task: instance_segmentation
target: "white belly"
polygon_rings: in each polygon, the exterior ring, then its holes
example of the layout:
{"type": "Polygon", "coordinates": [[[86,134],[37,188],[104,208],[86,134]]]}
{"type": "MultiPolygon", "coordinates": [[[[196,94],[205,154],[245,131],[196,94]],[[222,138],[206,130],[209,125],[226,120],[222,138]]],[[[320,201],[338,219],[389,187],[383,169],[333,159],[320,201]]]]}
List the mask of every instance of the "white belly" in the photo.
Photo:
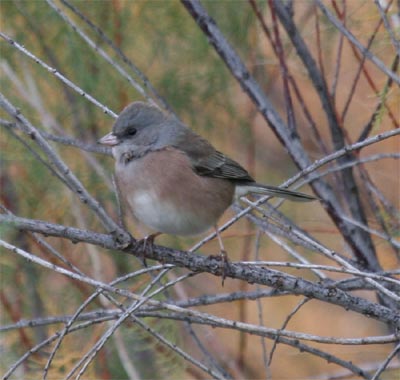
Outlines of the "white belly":
{"type": "Polygon", "coordinates": [[[136,218],[144,224],[156,231],[159,232],[175,235],[194,235],[202,233],[211,227],[209,223],[201,220],[198,215],[196,215],[189,213],[184,213],[172,204],[165,201],[161,201],[152,191],[144,191],[136,193],[128,199],[129,204],[136,218]]]}

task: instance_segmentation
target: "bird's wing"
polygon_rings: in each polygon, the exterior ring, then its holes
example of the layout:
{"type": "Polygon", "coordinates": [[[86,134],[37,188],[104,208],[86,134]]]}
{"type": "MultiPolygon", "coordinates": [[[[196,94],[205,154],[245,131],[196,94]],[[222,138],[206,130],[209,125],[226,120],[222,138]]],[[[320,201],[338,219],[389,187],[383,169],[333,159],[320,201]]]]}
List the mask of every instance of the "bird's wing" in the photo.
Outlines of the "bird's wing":
{"type": "Polygon", "coordinates": [[[194,164],[194,168],[196,172],[200,175],[236,180],[253,181],[252,177],[249,174],[242,166],[222,153],[215,150],[212,154],[206,156],[199,160],[194,164]]]}
{"type": "Polygon", "coordinates": [[[247,171],[239,164],[215,149],[209,142],[193,132],[189,130],[184,130],[173,146],[186,154],[190,161],[193,169],[198,175],[230,180],[240,185],[241,191],[237,194],[240,196],[249,193],[255,193],[283,198],[287,198],[293,201],[311,201],[317,199],[310,195],[273,186],[256,183],[247,171]]]}
{"type": "Polygon", "coordinates": [[[217,150],[206,140],[192,132],[181,137],[176,147],[186,153],[190,160],[194,171],[199,175],[204,176],[227,179],[235,181],[253,182],[254,180],[246,170],[238,163],[217,150]],[[190,138],[190,144],[186,143],[190,138]]]}

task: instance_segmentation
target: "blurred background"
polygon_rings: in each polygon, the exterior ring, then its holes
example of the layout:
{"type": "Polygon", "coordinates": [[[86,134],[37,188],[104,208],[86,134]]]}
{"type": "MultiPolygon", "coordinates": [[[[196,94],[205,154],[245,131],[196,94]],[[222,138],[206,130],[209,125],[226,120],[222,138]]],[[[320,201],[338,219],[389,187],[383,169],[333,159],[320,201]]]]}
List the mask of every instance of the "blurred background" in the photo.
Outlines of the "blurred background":
{"type": "MultiPolygon", "coordinates": [[[[86,15],[150,81],[160,98],[144,86],[146,93],[162,106],[161,98],[190,127],[213,143],[216,148],[241,163],[260,182],[278,185],[299,171],[287,152],[181,3],[176,1],[56,1],[56,6],[102,49],[123,65],[115,52],[78,15],[86,15]]],[[[374,135],[399,127],[399,87],[390,85],[384,73],[361,58],[311,1],[296,1],[292,8],[294,20],[327,81],[347,142],[356,142],[380,101],[386,105],[377,112],[370,134],[374,135]]],[[[145,99],[116,69],[102,58],[98,50],[92,49],[49,3],[33,1],[1,1],[1,30],[82,89],[117,114],[130,102],[145,99]]],[[[115,119],[1,38],[0,82],[3,94],[39,129],[53,135],[70,137],[90,146],[110,130],[115,119]]],[[[17,215],[101,232],[105,232],[94,214],[31,153],[32,143],[16,130],[5,126],[9,116],[1,109],[1,204],[17,215]]],[[[46,316],[71,315],[92,292],[91,287],[43,269],[7,252],[1,254],[1,316],[3,325],[46,316]]],[[[285,345],[278,345],[270,367],[266,370],[263,355],[268,356],[273,342],[266,341],[267,355],[258,337],[231,330],[212,329],[208,326],[192,325],[193,329],[221,364],[235,378],[307,379],[328,378],[328,374],[340,375],[344,370],[324,360],[285,345]]],[[[265,34],[253,4],[273,30],[268,1],[204,1],[203,5],[216,22],[283,119],[287,121],[281,65],[265,34]]],[[[126,324],[102,350],[84,375],[88,379],[128,379],[121,348],[123,344],[141,379],[204,378],[205,374],[160,344],[139,327],[126,324]]],[[[334,151],[325,113],[303,64],[299,59],[284,30],[279,28],[287,66],[301,93],[301,101],[293,101],[293,107],[298,134],[312,161],[334,151]],[[313,133],[310,121],[302,112],[306,106],[319,136],[313,133]]],[[[357,337],[388,334],[384,324],[329,304],[313,301],[305,304],[289,323],[288,329],[322,336],[357,337]]],[[[54,148],[86,187],[117,221],[118,211],[112,181],[113,159],[107,155],[85,151],[69,145],[53,143],[54,148]]],[[[322,2],[333,12],[338,9],[346,15],[346,25],[365,47],[373,37],[370,49],[389,67],[393,67],[395,51],[376,5],[368,0],[322,2]]],[[[138,269],[140,264],[131,257],[85,244],[73,244],[66,239],[47,238],[49,242],[71,263],[87,274],[105,282],[138,269]]],[[[199,307],[202,311],[229,319],[258,324],[262,309],[264,326],[279,328],[300,301],[298,296],[263,298],[261,302],[246,300],[199,307]]],[[[222,234],[231,261],[245,260],[290,261],[289,255],[269,238],[261,233],[245,218],[222,234]]],[[[350,249],[320,203],[296,204],[285,202],[279,211],[330,249],[351,256],[350,249]]],[[[49,378],[60,379],[108,327],[104,322],[66,337],[51,366],[49,378]]],[[[4,373],[27,350],[59,329],[58,325],[47,325],[33,329],[16,329],[1,335],[1,364],[4,373]]],[[[257,290],[257,286],[228,278],[223,289],[219,278],[205,273],[186,280],[174,290],[176,299],[212,294],[257,290]]],[[[399,217],[399,160],[386,158],[366,163],[368,174],[399,217]]],[[[390,345],[370,346],[315,346],[364,367],[376,368],[394,347],[390,345]]],[[[172,320],[147,319],[148,324],[195,356],[202,356],[186,328],[172,320]]],[[[52,261],[54,257],[28,234],[1,226],[1,235],[21,248],[52,261]]],[[[373,236],[377,255],[384,270],[399,268],[399,255],[383,240],[373,236]]],[[[34,355],[14,374],[15,378],[35,379],[41,374],[47,357],[39,353],[34,355]]],[[[399,152],[400,140],[394,137],[361,150],[359,158],[399,152]]],[[[183,250],[188,249],[200,238],[181,238],[163,235],[156,243],[183,250]]],[[[140,237],[147,232],[128,217],[126,223],[133,236],[140,237]]],[[[327,260],[299,247],[299,251],[313,263],[332,264],[327,260]]],[[[213,240],[199,250],[205,255],[218,253],[218,243],[213,240]]],[[[380,229],[372,208],[365,208],[371,228],[380,229]]],[[[289,273],[315,281],[311,271],[288,269],[289,273]]],[[[142,289],[146,279],[126,282],[126,287],[133,291],[142,289]]],[[[334,173],[325,178],[340,193],[334,173]]],[[[398,225],[390,223],[392,237],[399,237],[398,225]]],[[[356,175],[362,198],[366,191],[360,176],[356,175]]],[[[395,379],[394,371],[387,370],[381,379],[395,379]]],[[[399,6],[393,2],[388,15],[395,16],[399,6]]],[[[95,310],[103,304],[95,300],[86,310],[95,310]]],[[[361,291],[359,295],[375,301],[374,294],[361,291]]],[[[221,224],[235,214],[228,209],[221,224]]],[[[305,185],[300,190],[311,194],[312,190],[305,185]]],[[[342,275],[330,274],[330,278],[337,279],[342,275]]],[[[176,269],[175,276],[187,272],[176,269]]]]}

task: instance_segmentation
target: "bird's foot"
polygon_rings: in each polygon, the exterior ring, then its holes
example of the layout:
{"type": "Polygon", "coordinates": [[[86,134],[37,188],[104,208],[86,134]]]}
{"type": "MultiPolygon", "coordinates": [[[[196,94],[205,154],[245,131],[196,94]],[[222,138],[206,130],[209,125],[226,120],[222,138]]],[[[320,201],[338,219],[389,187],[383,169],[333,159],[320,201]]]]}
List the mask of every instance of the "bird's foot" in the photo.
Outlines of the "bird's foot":
{"type": "Polygon", "coordinates": [[[220,250],[219,259],[220,257],[221,263],[221,268],[222,286],[224,286],[224,281],[226,277],[227,267],[228,269],[229,263],[227,253],[224,247],[222,239],[218,228],[216,224],[214,227],[217,239],[219,244],[220,250]]]}
{"type": "Polygon", "coordinates": [[[221,250],[220,254],[221,260],[221,273],[222,283],[222,287],[224,286],[224,282],[226,277],[226,273],[229,266],[229,261],[227,253],[225,250],[221,250]]]}
{"type": "Polygon", "coordinates": [[[155,252],[153,251],[155,238],[161,234],[162,233],[156,232],[158,233],[151,234],[136,242],[135,247],[135,248],[138,252],[143,263],[146,268],[147,266],[146,258],[145,254],[148,249],[151,256],[155,252]]]}
{"type": "Polygon", "coordinates": [[[222,286],[224,286],[224,282],[226,277],[227,270],[229,266],[229,259],[227,253],[224,249],[221,249],[219,255],[211,255],[207,257],[210,259],[217,260],[220,262],[220,266],[222,282],[222,286]]]}

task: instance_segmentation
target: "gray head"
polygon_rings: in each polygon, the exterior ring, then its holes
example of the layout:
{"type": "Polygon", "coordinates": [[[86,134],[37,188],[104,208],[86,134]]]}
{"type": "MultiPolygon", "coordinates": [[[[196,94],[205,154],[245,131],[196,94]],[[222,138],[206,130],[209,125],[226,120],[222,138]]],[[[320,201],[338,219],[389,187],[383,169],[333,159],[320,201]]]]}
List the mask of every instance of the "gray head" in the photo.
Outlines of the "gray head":
{"type": "Polygon", "coordinates": [[[128,152],[133,157],[139,157],[149,151],[160,149],[166,146],[173,144],[180,131],[186,128],[176,120],[165,114],[156,107],[144,102],[134,102],[129,105],[121,112],[113,126],[112,132],[102,138],[99,143],[113,147],[113,156],[117,159],[128,152]]]}
{"type": "Polygon", "coordinates": [[[137,133],[146,128],[153,127],[162,123],[166,117],[158,108],[147,103],[141,102],[134,102],[125,107],[118,117],[112,128],[113,134],[120,138],[133,136],[137,133]]]}

